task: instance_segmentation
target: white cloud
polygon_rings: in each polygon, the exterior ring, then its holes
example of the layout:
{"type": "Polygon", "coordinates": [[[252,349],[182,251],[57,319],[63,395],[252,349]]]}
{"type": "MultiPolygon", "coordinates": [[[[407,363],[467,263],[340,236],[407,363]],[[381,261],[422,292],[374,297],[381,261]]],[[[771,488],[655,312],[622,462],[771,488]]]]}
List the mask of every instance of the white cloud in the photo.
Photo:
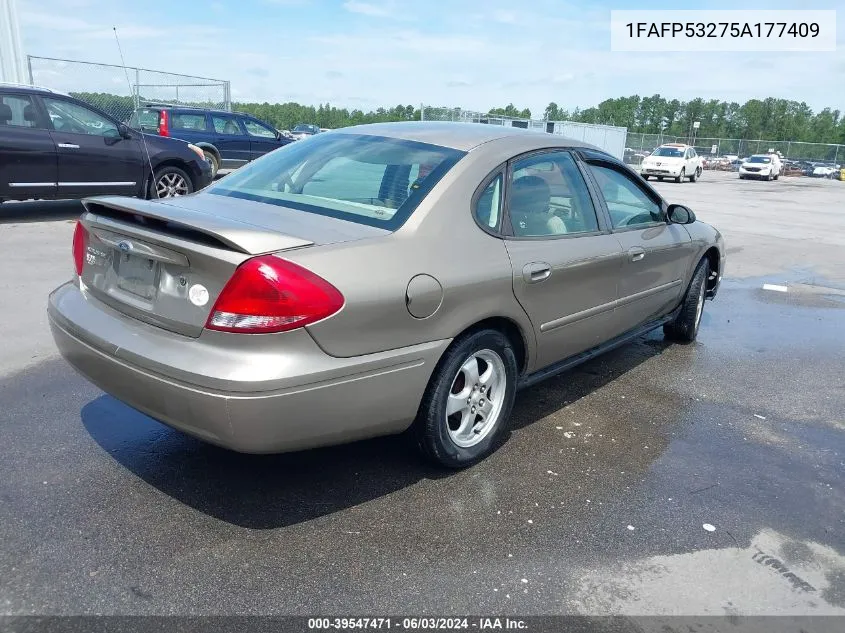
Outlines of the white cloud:
{"type": "Polygon", "coordinates": [[[344,9],[350,12],[373,17],[390,17],[393,13],[387,6],[374,4],[357,0],[347,0],[343,5],[344,9]]]}

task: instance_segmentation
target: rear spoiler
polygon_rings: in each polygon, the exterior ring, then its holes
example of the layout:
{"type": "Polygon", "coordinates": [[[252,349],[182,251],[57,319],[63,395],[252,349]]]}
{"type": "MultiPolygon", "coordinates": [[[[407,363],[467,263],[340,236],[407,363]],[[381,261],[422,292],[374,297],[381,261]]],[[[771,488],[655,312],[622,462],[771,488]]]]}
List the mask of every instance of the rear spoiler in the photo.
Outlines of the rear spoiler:
{"type": "Polygon", "coordinates": [[[94,222],[99,218],[106,218],[116,222],[170,235],[174,237],[251,255],[256,255],[312,245],[313,241],[306,240],[240,221],[201,212],[179,206],[175,199],[158,200],[154,201],[114,196],[83,199],[82,204],[94,222]]]}

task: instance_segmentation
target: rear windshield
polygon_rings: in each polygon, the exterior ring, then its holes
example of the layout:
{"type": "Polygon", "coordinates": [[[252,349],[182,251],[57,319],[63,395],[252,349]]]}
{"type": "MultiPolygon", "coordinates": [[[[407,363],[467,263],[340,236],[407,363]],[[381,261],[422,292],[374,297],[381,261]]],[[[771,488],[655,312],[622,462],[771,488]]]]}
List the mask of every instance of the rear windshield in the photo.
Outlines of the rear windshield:
{"type": "Polygon", "coordinates": [[[683,151],[677,148],[665,147],[659,147],[653,154],[654,156],[673,157],[681,157],[684,155],[683,151]]]}
{"type": "Polygon", "coordinates": [[[356,223],[394,230],[403,224],[430,190],[466,152],[435,145],[382,137],[341,133],[325,133],[287,145],[247,165],[205,190],[211,194],[241,198],[338,218],[356,223]]]}
{"type": "Polygon", "coordinates": [[[770,163],[771,161],[770,157],[764,156],[751,156],[747,161],[747,162],[752,163],[770,163]]]}
{"type": "Polygon", "coordinates": [[[159,124],[159,111],[151,109],[141,109],[133,112],[128,124],[131,128],[147,132],[157,132],[159,124]]]}

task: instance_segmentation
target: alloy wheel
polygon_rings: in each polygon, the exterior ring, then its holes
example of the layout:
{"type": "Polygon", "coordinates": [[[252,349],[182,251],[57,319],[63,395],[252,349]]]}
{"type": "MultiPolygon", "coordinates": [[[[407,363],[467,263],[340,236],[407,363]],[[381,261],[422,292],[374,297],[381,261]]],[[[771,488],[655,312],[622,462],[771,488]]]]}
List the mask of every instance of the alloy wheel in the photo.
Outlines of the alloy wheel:
{"type": "Polygon", "coordinates": [[[177,173],[166,173],[159,178],[156,184],[157,198],[165,198],[186,195],[189,193],[189,187],[184,177],[177,173]]]}
{"type": "Polygon", "coordinates": [[[487,348],[473,353],[461,366],[452,382],[447,401],[445,420],[450,439],[458,446],[464,448],[470,447],[480,442],[492,432],[498,422],[506,394],[507,378],[504,362],[498,354],[487,348]]]}

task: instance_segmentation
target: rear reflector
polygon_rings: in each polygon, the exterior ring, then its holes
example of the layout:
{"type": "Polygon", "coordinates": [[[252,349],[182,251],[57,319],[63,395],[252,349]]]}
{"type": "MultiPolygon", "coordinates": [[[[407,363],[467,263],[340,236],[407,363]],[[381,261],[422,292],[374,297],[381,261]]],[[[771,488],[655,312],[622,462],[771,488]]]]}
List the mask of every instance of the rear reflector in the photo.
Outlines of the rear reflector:
{"type": "Polygon", "coordinates": [[[80,276],[82,273],[86,255],[88,239],[88,232],[81,222],[77,221],[74,232],[73,239],[73,255],[76,274],[80,276]]]}
{"type": "Polygon", "coordinates": [[[325,280],[306,269],[293,263],[271,255],[251,258],[239,266],[220,294],[210,314],[206,327],[213,330],[243,333],[269,333],[286,331],[302,327],[332,315],[341,309],[345,300],[341,293],[325,280]]]}

